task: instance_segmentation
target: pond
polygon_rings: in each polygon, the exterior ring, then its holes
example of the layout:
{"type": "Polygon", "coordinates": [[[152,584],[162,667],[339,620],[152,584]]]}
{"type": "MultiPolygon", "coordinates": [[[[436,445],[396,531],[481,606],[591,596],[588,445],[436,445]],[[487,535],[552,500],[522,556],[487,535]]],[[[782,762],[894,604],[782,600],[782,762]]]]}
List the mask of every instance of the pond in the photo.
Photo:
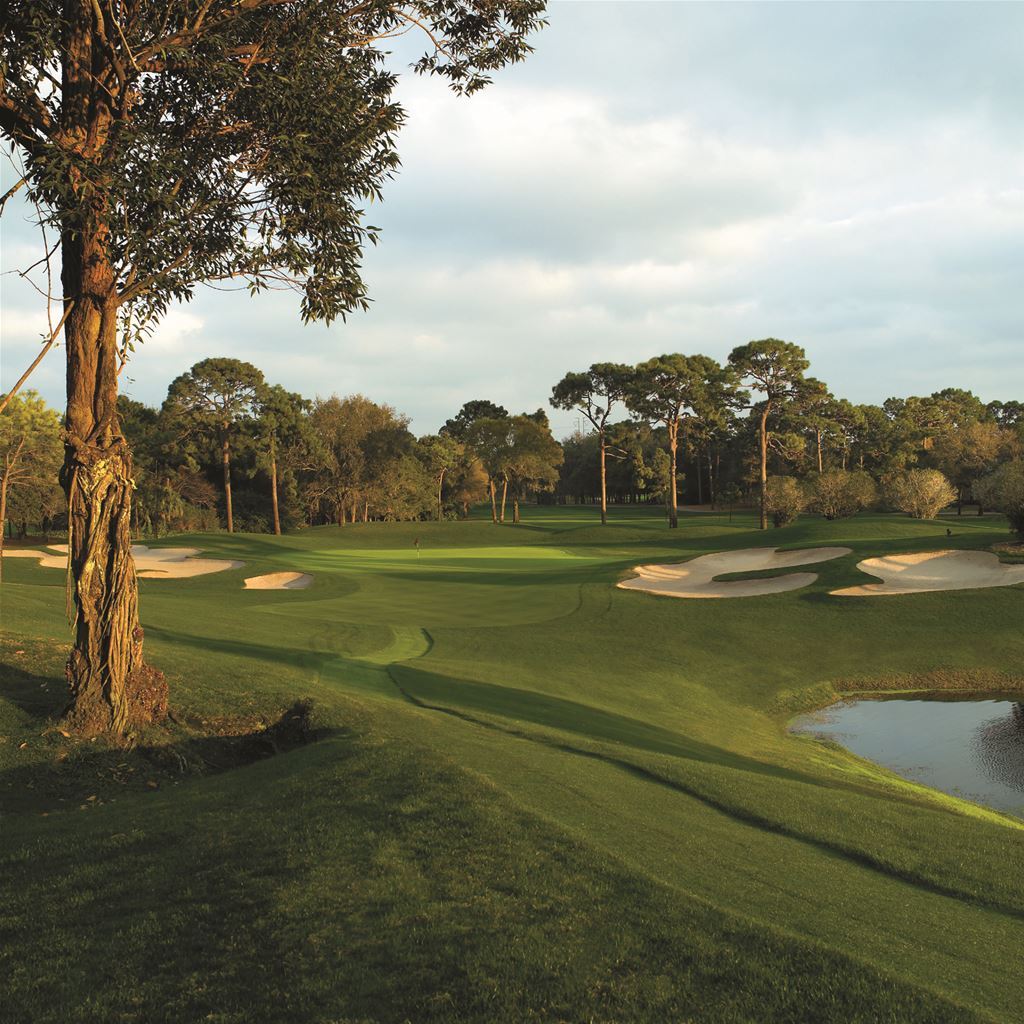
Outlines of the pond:
{"type": "Polygon", "coordinates": [[[965,700],[937,696],[929,699],[852,699],[793,720],[792,730],[832,739],[859,756],[869,759],[908,779],[1013,815],[1024,817],[1024,703],[1007,699],[965,700]]]}

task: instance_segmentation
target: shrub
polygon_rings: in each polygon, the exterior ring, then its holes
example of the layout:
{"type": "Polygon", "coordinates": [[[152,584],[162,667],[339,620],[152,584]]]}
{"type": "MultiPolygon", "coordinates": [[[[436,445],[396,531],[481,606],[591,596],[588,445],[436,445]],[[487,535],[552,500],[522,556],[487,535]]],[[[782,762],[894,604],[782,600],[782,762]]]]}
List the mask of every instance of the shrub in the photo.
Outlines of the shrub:
{"type": "Polygon", "coordinates": [[[800,481],[792,477],[771,477],[767,480],[766,493],[766,510],[772,517],[775,527],[782,527],[795,521],[808,504],[808,497],[800,481]]]}
{"type": "Polygon", "coordinates": [[[918,469],[904,472],[894,476],[888,481],[887,494],[889,502],[895,510],[907,512],[911,517],[921,519],[931,519],[936,517],[940,511],[957,498],[957,491],[942,473],[934,469],[918,469]]]}
{"type": "Polygon", "coordinates": [[[875,503],[877,499],[877,488],[871,476],[862,471],[833,470],[812,478],[809,484],[810,498],[810,507],[819,512],[828,520],[840,519],[852,516],[875,503]]]}
{"type": "Polygon", "coordinates": [[[1024,537],[1024,460],[1018,460],[1004,464],[977,481],[973,488],[974,496],[983,506],[1000,511],[1007,515],[1012,529],[1024,537]]]}

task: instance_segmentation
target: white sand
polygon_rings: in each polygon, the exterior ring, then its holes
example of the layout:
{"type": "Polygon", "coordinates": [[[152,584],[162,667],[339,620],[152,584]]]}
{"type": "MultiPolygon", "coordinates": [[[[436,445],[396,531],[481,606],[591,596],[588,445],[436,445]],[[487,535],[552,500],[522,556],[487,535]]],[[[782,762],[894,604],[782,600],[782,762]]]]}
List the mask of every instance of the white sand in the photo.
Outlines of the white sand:
{"type": "MultiPolygon", "coordinates": [[[[146,578],[186,578],[243,567],[245,562],[231,560],[196,558],[199,549],[189,548],[150,548],[144,545],[132,545],[132,553],[135,561],[138,576],[146,578]]],[[[65,568],[67,559],[67,544],[50,545],[46,551],[27,549],[5,549],[5,557],[36,557],[44,568],[65,568]]]]}
{"type": "Polygon", "coordinates": [[[640,590],[665,596],[692,598],[723,598],[757,596],[795,590],[813,583],[818,577],[813,573],[797,573],[778,577],[716,583],[715,577],[727,574],[785,568],[821,562],[850,554],[852,549],[844,547],[823,547],[819,548],[782,551],[772,548],[757,548],[715,553],[698,557],[688,562],[668,565],[642,565],[635,568],[636,576],[620,582],[619,588],[640,590]]]}
{"type": "Polygon", "coordinates": [[[986,552],[953,550],[893,555],[868,559],[858,563],[857,568],[866,573],[880,578],[883,582],[865,584],[834,591],[833,595],[859,597],[1012,586],[1024,582],[1024,565],[1002,564],[994,553],[986,552]]]}
{"type": "Polygon", "coordinates": [[[296,572],[279,572],[246,578],[244,584],[246,589],[266,590],[271,589],[304,589],[309,587],[313,579],[312,575],[296,572]]]}

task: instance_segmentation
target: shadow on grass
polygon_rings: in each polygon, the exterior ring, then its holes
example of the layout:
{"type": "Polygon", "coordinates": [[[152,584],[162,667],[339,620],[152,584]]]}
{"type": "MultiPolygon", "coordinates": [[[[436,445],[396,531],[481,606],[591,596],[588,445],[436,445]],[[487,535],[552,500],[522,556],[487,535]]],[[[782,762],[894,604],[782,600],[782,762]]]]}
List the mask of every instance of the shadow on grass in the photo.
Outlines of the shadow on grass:
{"type": "Polygon", "coordinates": [[[85,810],[106,804],[133,793],[144,793],[174,785],[186,779],[222,773],[285,753],[340,733],[337,729],[315,727],[311,720],[313,703],[301,699],[268,724],[261,719],[221,719],[177,718],[172,714],[167,723],[149,729],[143,742],[119,741],[83,742],[54,727],[25,742],[27,762],[0,772],[0,807],[6,814],[41,813],[78,808],[85,810]]]}
{"type": "Polygon", "coordinates": [[[469,682],[429,672],[407,664],[389,666],[390,673],[410,701],[438,711],[464,709],[583,736],[591,740],[613,742],[639,750],[752,772],[776,778],[786,778],[817,784],[819,780],[780,766],[771,765],[642,721],[579,703],[535,692],[474,681],[469,682]]]}
{"type": "Polygon", "coordinates": [[[0,663],[0,697],[37,721],[58,716],[68,704],[68,692],[64,677],[56,672],[45,674],[32,672],[12,661],[6,660],[0,663]]]}

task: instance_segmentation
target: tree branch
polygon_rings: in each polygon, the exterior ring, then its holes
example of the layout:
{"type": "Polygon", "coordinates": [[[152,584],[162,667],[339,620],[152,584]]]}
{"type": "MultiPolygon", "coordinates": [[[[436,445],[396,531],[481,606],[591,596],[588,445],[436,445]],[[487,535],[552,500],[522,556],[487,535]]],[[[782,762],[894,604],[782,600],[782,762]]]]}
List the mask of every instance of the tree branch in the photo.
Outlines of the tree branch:
{"type": "Polygon", "coordinates": [[[66,304],[62,317],[39,353],[28,368],[19,379],[14,386],[0,402],[0,414],[4,410],[48,352],[55,342],[74,306],[74,300],[66,304]]]}

